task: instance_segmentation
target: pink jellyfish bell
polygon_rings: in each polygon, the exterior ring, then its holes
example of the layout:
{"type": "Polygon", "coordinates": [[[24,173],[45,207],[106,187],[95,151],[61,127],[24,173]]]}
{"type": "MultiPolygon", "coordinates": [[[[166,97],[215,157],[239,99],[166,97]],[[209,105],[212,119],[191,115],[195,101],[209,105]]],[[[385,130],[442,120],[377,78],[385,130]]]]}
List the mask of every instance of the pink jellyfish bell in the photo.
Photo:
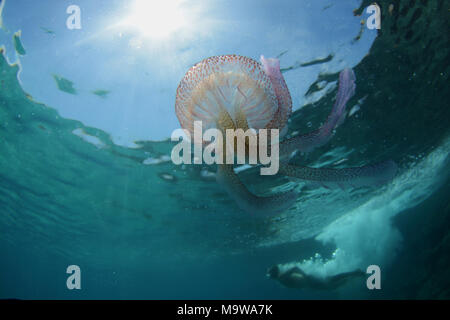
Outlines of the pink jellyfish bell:
{"type": "Polygon", "coordinates": [[[203,130],[211,128],[217,128],[222,130],[231,129],[243,129],[252,128],[256,130],[266,128],[279,128],[285,124],[291,110],[291,99],[285,83],[280,84],[276,71],[271,73],[269,60],[262,59],[263,65],[251,58],[235,55],[223,55],[208,58],[190,68],[178,86],[175,107],[176,113],[182,127],[187,130],[193,136],[194,121],[201,121],[203,130]],[[279,97],[281,84],[284,84],[285,92],[279,97]]]}

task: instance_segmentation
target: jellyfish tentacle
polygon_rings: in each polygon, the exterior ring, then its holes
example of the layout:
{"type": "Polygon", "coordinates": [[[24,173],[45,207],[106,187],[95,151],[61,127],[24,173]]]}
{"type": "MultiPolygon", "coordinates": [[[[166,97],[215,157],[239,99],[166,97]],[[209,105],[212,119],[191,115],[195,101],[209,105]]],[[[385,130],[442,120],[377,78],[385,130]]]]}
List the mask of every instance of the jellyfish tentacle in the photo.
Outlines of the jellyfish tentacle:
{"type": "Polygon", "coordinates": [[[348,101],[354,94],[356,86],[355,83],[356,78],[352,69],[344,69],[339,76],[339,86],[337,96],[331,112],[328,117],[325,123],[318,129],[309,133],[291,138],[284,141],[280,144],[280,155],[289,156],[294,152],[298,151],[303,152],[308,152],[327,143],[331,138],[333,134],[333,130],[343,122],[345,118],[345,108],[348,101]]]}
{"type": "Polygon", "coordinates": [[[326,187],[334,186],[338,186],[342,188],[347,187],[377,186],[388,182],[393,179],[397,171],[397,166],[394,161],[389,160],[374,164],[358,167],[338,169],[328,168],[314,168],[291,165],[284,165],[280,166],[279,172],[284,175],[297,178],[304,180],[317,182],[326,187]]]}
{"type": "Polygon", "coordinates": [[[274,115],[272,119],[266,126],[267,129],[274,128],[281,130],[284,128],[291,114],[292,108],[292,101],[289,90],[280,70],[280,64],[278,59],[274,58],[266,58],[261,55],[260,60],[264,71],[268,76],[274,90],[277,100],[278,108],[274,115]]]}
{"type": "MultiPolygon", "coordinates": [[[[261,216],[265,216],[281,212],[292,206],[297,197],[297,193],[293,191],[286,192],[264,197],[258,196],[249,191],[245,185],[241,181],[233,169],[233,164],[226,164],[226,153],[234,147],[228,145],[233,142],[224,140],[223,145],[222,164],[217,164],[216,180],[235,201],[241,209],[249,213],[261,216]]],[[[217,126],[223,133],[228,129],[235,129],[235,125],[230,116],[227,112],[223,112],[219,117],[217,126]]],[[[237,117],[236,121],[241,127],[248,128],[246,117],[242,112],[237,117]]]]}
{"type": "Polygon", "coordinates": [[[241,209],[251,214],[254,214],[258,216],[266,216],[280,213],[289,208],[295,203],[298,194],[293,190],[269,196],[259,196],[252,194],[241,181],[233,169],[233,165],[223,164],[218,166],[216,177],[216,180],[235,201],[241,209]]]}
{"type": "MultiPolygon", "coordinates": [[[[277,59],[261,57],[261,64],[250,58],[234,55],[226,55],[207,58],[189,69],[178,86],[175,107],[176,113],[182,127],[193,133],[195,121],[203,121],[203,127],[208,128],[215,127],[224,133],[228,129],[242,130],[253,129],[259,134],[261,129],[278,129],[282,132],[286,131],[286,124],[292,109],[292,100],[277,59]]],[[[344,121],[346,104],[355,92],[355,73],[350,69],[344,69],[339,76],[339,85],[335,103],[326,121],[319,129],[304,135],[285,140],[279,146],[281,160],[279,172],[284,175],[312,181],[324,186],[335,185],[340,187],[353,186],[377,185],[392,179],[397,170],[396,163],[389,161],[362,167],[341,169],[311,168],[288,165],[286,160],[295,151],[308,152],[327,143],[333,134],[333,130],[344,121]]],[[[218,163],[217,180],[242,209],[248,212],[272,214],[288,209],[296,201],[297,193],[293,190],[266,197],[255,195],[243,184],[233,169],[233,165],[218,163]]],[[[233,143],[238,137],[222,139],[223,147],[219,158],[226,164],[226,156],[237,150],[233,143]]],[[[245,151],[249,151],[250,138],[249,143],[245,142],[245,151]]],[[[257,143],[258,148],[262,147],[257,143]]]]}

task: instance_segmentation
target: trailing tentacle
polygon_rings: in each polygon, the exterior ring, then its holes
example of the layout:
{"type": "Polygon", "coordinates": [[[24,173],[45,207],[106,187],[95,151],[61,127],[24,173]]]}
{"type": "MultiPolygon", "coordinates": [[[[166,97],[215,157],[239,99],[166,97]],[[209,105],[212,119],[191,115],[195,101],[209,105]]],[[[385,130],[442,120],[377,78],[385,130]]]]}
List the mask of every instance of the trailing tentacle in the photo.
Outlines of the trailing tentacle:
{"type": "Polygon", "coordinates": [[[279,172],[284,175],[310,181],[314,181],[326,187],[334,186],[338,186],[342,188],[347,187],[355,187],[380,185],[390,181],[395,175],[397,171],[397,166],[393,161],[389,160],[374,164],[358,167],[338,169],[326,168],[314,168],[290,165],[281,165],[279,172]]]}
{"type": "Polygon", "coordinates": [[[316,148],[321,146],[328,142],[332,136],[334,129],[342,123],[345,118],[345,109],[347,101],[353,96],[356,87],[355,82],[356,78],[352,69],[344,69],[339,76],[339,88],[333,108],[325,123],[318,129],[312,132],[285,140],[280,145],[280,155],[285,157],[291,155],[294,151],[309,152],[316,148]]]}
{"type": "Polygon", "coordinates": [[[222,185],[227,192],[236,202],[240,208],[249,213],[259,216],[272,215],[283,211],[289,208],[294,204],[297,197],[297,192],[293,191],[289,191],[269,196],[257,196],[250,192],[244,184],[240,180],[234,171],[232,165],[221,164],[223,165],[218,165],[218,170],[216,176],[217,181],[222,185]]]}
{"type": "Polygon", "coordinates": [[[280,63],[278,59],[274,58],[266,58],[263,56],[261,56],[260,60],[263,67],[264,71],[268,76],[270,80],[276,95],[278,104],[278,108],[273,118],[266,126],[266,128],[275,128],[281,130],[286,127],[287,120],[288,120],[291,114],[292,108],[292,100],[288,88],[280,70],[280,63]]]}

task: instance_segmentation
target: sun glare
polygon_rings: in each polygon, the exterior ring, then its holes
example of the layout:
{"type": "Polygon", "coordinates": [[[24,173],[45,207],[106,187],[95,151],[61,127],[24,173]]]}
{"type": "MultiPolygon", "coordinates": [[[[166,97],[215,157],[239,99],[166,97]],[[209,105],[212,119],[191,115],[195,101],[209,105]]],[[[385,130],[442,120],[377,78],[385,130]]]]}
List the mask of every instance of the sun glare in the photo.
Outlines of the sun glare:
{"type": "Polygon", "coordinates": [[[143,36],[154,38],[164,38],[180,29],[186,25],[186,14],[181,6],[182,0],[135,0],[131,8],[131,11],[129,15],[121,24],[135,29],[143,36]]]}

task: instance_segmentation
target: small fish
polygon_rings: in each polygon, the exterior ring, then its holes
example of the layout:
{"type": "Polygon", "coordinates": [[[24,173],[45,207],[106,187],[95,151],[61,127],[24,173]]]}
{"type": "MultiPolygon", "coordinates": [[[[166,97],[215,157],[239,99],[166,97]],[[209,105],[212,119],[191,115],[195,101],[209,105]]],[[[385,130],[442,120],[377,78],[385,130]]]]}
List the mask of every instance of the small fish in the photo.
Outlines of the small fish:
{"type": "Polygon", "coordinates": [[[306,62],[299,65],[302,67],[310,66],[312,65],[319,64],[331,61],[334,57],[334,54],[329,54],[327,57],[323,58],[316,59],[312,61],[308,62],[306,62]]]}
{"type": "Polygon", "coordinates": [[[18,53],[16,54],[22,55],[22,56],[26,54],[26,50],[24,48],[20,38],[21,38],[21,30],[18,31],[13,34],[13,39],[15,50],[18,53]]]}
{"type": "Polygon", "coordinates": [[[286,50],[282,52],[276,57],[278,59],[288,52],[288,50],[286,50]]]}
{"type": "Polygon", "coordinates": [[[55,35],[55,32],[51,30],[44,27],[40,27],[40,29],[44,31],[44,32],[48,34],[55,35]]]}
{"type": "Polygon", "coordinates": [[[334,4],[330,4],[325,6],[324,6],[322,10],[323,11],[324,11],[332,7],[334,4]]]}
{"type": "Polygon", "coordinates": [[[106,98],[107,96],[110,92],[111,91],[99,89],[98,90],[92,91],[90,92],[102,98],[106,98]]]}
{"type": "Polygon", "coordinates": [[[358,111],[360,110],[360,108],[359,104],[356,104],[356,105],[352,107],[352,108],[349,112],[348,116],[350,117],[358,111]]]}
{"type": "Polygon", "coordinates": [[[53,78],[54,78],[57,84],[59,90],[71,94],[77,94],[77,92],[75,88],[73,87],[74,83],[71,81],[60,76],[53,74],[53,78]]]}
{"type": "Polygon", "coordinates": [[[312,66],[313,65],[325,63],[330,61],[334,58],[334,54],[329,54],[327,57],[323,58],[314,59],[314,60],[302,63],[298,62],[295,64],[286,68],[282,68],[280,69],[282,73],[288,71],[296,69],[302,67],[312,66]]]}
{"type": "Polygon", "coordinates": [[[351,44],[354,44],[361,39],[362,36],[365,28],[364,25],[365,27],[365,21],[363,18],[360,22],[360,28],[359,32],[355,38],[351,41],[351,44]]]}

